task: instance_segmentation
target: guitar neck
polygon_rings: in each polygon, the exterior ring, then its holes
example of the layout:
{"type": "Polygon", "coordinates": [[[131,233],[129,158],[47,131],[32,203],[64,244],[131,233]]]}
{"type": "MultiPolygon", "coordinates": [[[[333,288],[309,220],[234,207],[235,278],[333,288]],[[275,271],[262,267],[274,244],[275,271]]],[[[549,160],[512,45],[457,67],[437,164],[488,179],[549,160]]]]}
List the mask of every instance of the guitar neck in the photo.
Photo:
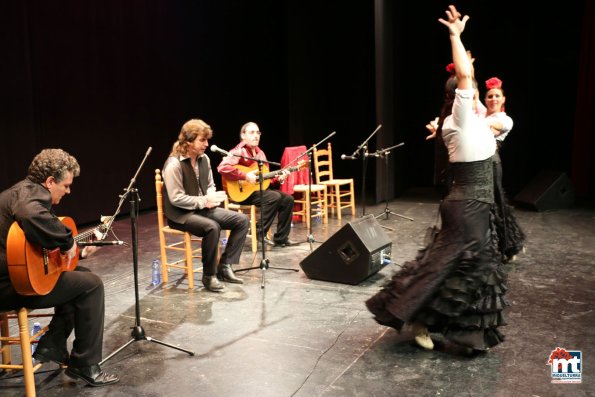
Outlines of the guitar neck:
{"type": "Polygon", "coordinates": [[[107,229],[105,225],[100,225],[90,230],[80,233],[74,237],[75,242],[83,242],[88,240],[93,237],[96,231],[101,232],[99,233],[104,233],[107,229]]]}
{"type": "Polygon", "coordinates": [[[297,166],[295,167],[291,167],[284,169],[273,171],[266,173],[263,175],[263,179],[269,179],[273,178],[279,174],[280,174],[285,171],[293,172],[300,168],[297,166]]]}

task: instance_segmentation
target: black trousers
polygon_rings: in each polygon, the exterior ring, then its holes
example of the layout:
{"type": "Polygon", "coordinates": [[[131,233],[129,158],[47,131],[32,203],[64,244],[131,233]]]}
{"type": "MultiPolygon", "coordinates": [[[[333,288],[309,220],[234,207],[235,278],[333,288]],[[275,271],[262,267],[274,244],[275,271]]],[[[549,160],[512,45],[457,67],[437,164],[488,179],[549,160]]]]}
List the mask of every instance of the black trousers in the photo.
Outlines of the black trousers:
{"type": "Polygon", "coordinates": [[[253,193],[245,200],[241,204],[254,205],[258,206],[262,212],[263,226],[260,222],[260,217],[257,221],[257,228],[259,233],[264,230],[265,235],[267,233],[276,217],[277,217],[277,229],[273,237],[274,241],[280,243],[287,241],[289,235],[291,230],[291,220],[293,212],[294,200],[292,196],[280,191],[274,190],[263,190],[261,199],[259,189],[253,193]]]}
{"type": "Polygon", "coordinates": [[[49,343],[60,349],[66,346],[67,340],[74,328],[75,336],[71,352],[69,365],[76,367],[86,366],[99,363],[102,358],[102,350],[105,306],[104,297],[104,288],[101,278],[84,267],[79,267],[74,271],[62,272],[54,288],[49,294],[41,296],[23,296],[16,293],[9,279],[0,280],[0,298],[3,307],[14,309],[25,307],[32,309],[55,308],[55,313],[49,325],[49,329],[42,338],[43,343],[49,343]]]}
{"type": "Polygon", "coordinates": [[[217,272],[218,264],[238,264],[240,259],[244,244],[250,225],[249,218],[244,214],[216,207],[218,208],[196,210],[186,221],[184,224],[179,224],[168,219],[169,226],[178,230],[187,231],[196,236],[202,238],[202,251],[203,275],[208,276],[214,276],[217,272]],[[226,247],[218,261],[217,259],[218,247],[221,230],[231,230],[226,247]]]}

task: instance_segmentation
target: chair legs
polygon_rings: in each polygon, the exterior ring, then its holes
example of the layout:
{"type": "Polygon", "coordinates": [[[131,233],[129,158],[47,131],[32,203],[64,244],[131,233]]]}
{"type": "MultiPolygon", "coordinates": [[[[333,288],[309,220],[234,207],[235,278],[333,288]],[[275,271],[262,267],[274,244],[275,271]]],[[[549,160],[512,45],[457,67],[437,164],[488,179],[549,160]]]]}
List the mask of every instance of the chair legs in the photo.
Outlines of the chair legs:
{"type": "MultiPolygon", "coordinates": [[[[8,312],[0,313],[0,319],[1,323],[0,330],[0,334],[2,342],[2,362],[0,365],[0,369],[13,370],[22,370],[26,396],[31,397],[36,395],[36,390],[34,372],[41,367],[41,363],[33,364],[31,345],[31,338],[28,323],[29,316],[28,309],[23,307],[16,311],[16,317],[18,324],[18,336],[10,336],[10,328],[8,322],[9,318],[15,318],[14,312],[8,312]],[[21,351],[21,364],[13,364],[10,349],[11,345],[19,344],[21,351]]],[[[51,314],[39,314],[32,317],[44,317],[51,316],[51,314]]],[[[38,337],[40,333],[44,332],[48,327],[38,333],[33,337],[38,337]]]]}
{"type": "MultiPolygon", "coordinates": [[[[163,239],[160,243],[161,259],[161,279],[163,284],[167,284],[169,280],[169,267],[180,269],[184,269],[184,273],[188,279],[188,289],[194,288],[194,273],[201,271],[201,267],[194,268],[194,259],[200,259],[200,248],[193,248],[193,244],[201,244],[201,239],[197,237],[193,237],[190,233],[164,227],[160,232],[160,240],[163,239]],[[182,259],[172,260],[168,259],[168,252],[174,254],[172,251],[183,252],[182,259]],[[183,239],[173,243],[167,243],[165,235],[176,236],[183,239]]],[[[178,254],[177,258],[181,257],[178,254]]]]}
{"type": "Polygon", "coordinates": [[[35,396],[35,385],[33,365],[29,330],[28,325],[28,313],[26,308],[21,308],[18,312],[18,317],[19,333],[22,356],[22,361],[26,396],[35,396]]]}
{"type": "Polygon", "coordinates": [[[328,224],[328,202],[327,187],[323,185],[312,185],[310,188],[310,192],[313,196],[309,196],[308,191],[308,185],[294,185],[294,193],[301,193],[302,196],[294,200],[294,204],[301,204],[301,209],[292,213],[301,216],[302,222],[305,222],[308,229],[310,228],[311,218],[320,217],[324,224],[328,224]],[[316,214],[311,213],[313,206],[320,206],[321,212],[316,214]],[[309,213],[311,217],[307,217],[309,213]]]}
{"type": "Polygon", "coordinates": [[[331,212],[333,215],[336,208],[337,212],[337,218],[340,219],[342,218],[342,209],[346,208],[350,208],[352,216],[355,217],[356,215],[355,203],[354,190],[354,183],[352,179],[349,183],[348,190],[341,190],[341,185],[328,185],[329,190],[329,207],[331,208],[331,212]],[[348,197],[348,201],[344,199],[348,197]]]}
{"type": "MultiPolygon", "coordinates": [[[[251,249],[253,253],[256,253],[258,249],[257,221],[256,206],[254,205],[243,205],[235,203],[227,203],[226,208],[241,213],[245,214],[249,211],[250,223],[250,232],[247,236],[251,238],[251,249]]],[[[227,231],[227,235],[229,236],[230,231],[227,231]]]]}

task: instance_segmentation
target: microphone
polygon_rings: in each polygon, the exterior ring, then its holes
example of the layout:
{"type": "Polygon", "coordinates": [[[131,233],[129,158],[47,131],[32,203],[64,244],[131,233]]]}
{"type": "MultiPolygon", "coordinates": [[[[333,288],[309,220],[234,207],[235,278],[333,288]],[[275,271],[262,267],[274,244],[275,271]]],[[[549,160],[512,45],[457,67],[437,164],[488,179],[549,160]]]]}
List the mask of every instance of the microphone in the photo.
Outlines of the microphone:
{"type": "Polygon", "coordinates": [[[219,152],[219,153],[224,155],[229,156],[232,154],[222,149],[215,145],[211,145],[211,151],[214,152],[219,152]]]}
{"type": "Polygon", "coordinates": [[[341,156],[342,161],[343,160],[355,160],[358,158],[354,156],[350,156],[343,154],[341,156]]]}
{"type": "Polygon", "coordinates": [[[117,245],[125,245],[124,241],[92,241],[88,242],[77,242],[78,247],[92,246],[96,246],[117,245]]]}

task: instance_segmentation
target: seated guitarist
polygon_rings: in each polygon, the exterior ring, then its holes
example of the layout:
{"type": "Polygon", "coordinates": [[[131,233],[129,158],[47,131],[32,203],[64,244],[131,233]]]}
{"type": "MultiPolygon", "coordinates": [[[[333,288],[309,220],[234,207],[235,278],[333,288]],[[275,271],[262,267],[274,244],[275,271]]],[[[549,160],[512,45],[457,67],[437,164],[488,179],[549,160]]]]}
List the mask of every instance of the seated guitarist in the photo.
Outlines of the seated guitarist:
{"type": "MultiPolygon", "coordinates": [[[[259,206],[262,213],[262,218],[264,225],[260,225],[260,218],[257,222],[259,241],[261,241],[261,232],[267,234],[276,216],[277,218],[277,229],[272,242],[265,238],[268,244],[278,247],[284,247],[299,244],[290,240],[291,222],[294,204],[294,200],[292,196],[277,190],[264,190],[262,200],[260,196],[258,185],[258,165],[256,161],[234,156],[227,156],[222,160],[217,169],[224,179],[228,181],[245,181],[255,186],[254,191],[245,199],[240,204],[259,206]],[[242,171],[238,165],[251,168],[249,172],[242,171]]],[[[253,122],[248,122],[241,127],[240,134],[241,141],[230,153],[266,161],[266,154],[258,147],[261,133],[257,124],[253,122]]],[[[276,176],[272,181],[282,183],[289,174],[284,172],[276,176]]]]}
{"type": "MultiPolygon", "coordinates": [[[[54,307],[55,311],[48,330],[41,338],[33,357],[40,362],[53,361],[60,364],[67,364],[66,374],[73,378],[80,379],[92,386],[104,386],[118,382],[118,376],[102,371],[99,365],[101,361],[104,325],[104,287],[100,277],[86,269],[78,268],[74,271],[63,271],[52,290],[45,295],[21,295],[17,293],[9,276],[7,257],[7,243],[10,226],[16,221],[22,229],[28,242],[47,249],[59,249],[68,265],[78,252],[73,236],[73,232],[54,215],[52,206],[58,204],[64,195],[69,194],[74,177],[79,176],[80,168],[76,159],[61,149],[43,149],[33,160],[29,167],[27,178],[0,193],[0,309],[16,309],[23,307],[34,309],[54,307]],[[67,339],[74,328],[75,338],[70,355],[67,349],[67,339]]],[[[89,254],[97,247],[85,247],[80,254],[82,258],[89,254]]]]}

